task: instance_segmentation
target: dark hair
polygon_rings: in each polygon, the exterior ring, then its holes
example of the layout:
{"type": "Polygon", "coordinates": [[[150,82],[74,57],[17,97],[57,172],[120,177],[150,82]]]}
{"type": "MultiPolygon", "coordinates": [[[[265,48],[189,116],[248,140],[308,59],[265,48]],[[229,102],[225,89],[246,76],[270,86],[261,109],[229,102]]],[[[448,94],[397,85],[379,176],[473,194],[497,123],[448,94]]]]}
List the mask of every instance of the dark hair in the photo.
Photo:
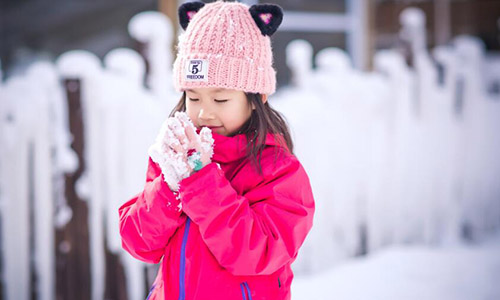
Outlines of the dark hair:
{"type": "MultiPolygon", "coordinates": [[[[252,112],[249,119],[233,136],[237,134],[245,134],[247,140],[246,153],[246,158],[252,161],[260,174],[262,174],[262,167],[260,163],[262,152],[265,147],[265,143],[268,133],[273,133],[280,147],[275,147],[275,162],[286,146],[291,154],[293,154],[293,142],[291,137],[289,128],[285,119],[281,114],[270,106],[268,101],[262,103],[262,95],[258,93],[245,93],[249,105],[254,104],[255,108],[252,112]]],[[[173,116],[175,112],[186,112],[186,94],[184,91],[178,103],[169,115],[173,116]]]]}

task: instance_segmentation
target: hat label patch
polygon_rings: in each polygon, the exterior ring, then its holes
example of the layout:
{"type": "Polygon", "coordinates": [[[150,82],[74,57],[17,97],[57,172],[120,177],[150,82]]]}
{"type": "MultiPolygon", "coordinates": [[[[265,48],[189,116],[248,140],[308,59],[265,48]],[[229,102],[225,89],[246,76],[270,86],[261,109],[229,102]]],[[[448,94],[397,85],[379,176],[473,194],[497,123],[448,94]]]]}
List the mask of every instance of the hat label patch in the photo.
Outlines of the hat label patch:
{"type": "Polygon", "coordinates": [[[186,62],[186,76],[185,80],[188,81],[201,82],[199,81],[206,82],[208,81],[207,75],[208,69],[208,60],[202,59],[188,59],[186,62]]]}

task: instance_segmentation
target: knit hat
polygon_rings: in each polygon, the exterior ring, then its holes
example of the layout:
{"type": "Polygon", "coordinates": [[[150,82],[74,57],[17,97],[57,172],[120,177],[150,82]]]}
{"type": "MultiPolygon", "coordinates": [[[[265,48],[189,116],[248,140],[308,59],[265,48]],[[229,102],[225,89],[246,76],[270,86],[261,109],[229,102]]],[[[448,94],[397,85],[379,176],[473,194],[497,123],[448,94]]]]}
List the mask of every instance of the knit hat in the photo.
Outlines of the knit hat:
{"type": "Polygon", "coordinates": [[[174,87],[179,91],[191,88],[204,87],[214,87],[239,90],[246,92],[266,94],[270,95],[275,92],[276,84],[276,72],[273,67],[273,60],[270,36],[276,31],[282,20],[283,13],[279,6],[271,4],[258,4],[250,7],[242,3],[217,1],[207,4],[200,2],[192,2],[181,5],[178,10],[180,24],[186,31],[179,36],[178,53],[173,68],[174,87]]]}

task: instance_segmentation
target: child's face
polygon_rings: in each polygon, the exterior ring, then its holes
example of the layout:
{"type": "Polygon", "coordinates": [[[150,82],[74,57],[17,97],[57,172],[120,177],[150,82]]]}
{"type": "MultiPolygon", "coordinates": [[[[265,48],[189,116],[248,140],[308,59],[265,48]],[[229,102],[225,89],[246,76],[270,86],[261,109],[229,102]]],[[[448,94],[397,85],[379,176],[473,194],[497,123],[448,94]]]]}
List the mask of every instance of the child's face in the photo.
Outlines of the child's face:
{"type": "Polygon", "coordinates": [[[251,116],[253,105],[250,105],[244,92],[235,90],[216,88],[194,88],[186,90],[186,112],[197,128],[205,127],[209,127],[212,131],[225,136],[231,135],[238,131],[251,116]]]}

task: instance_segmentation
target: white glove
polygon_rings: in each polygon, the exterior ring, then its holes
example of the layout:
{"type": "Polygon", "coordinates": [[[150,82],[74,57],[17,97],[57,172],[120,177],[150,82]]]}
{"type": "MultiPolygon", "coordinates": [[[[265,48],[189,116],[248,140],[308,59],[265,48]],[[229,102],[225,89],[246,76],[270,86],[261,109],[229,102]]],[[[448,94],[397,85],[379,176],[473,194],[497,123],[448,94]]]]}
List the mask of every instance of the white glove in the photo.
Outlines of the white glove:
{"type": "Polygon", "coordinates": [[[168,118],[163,124],[157,137],[154,144],[149,148],[148,153],[153,161],[160,166],[166,182],[172,191],[178,191],[179,187],[178,183],[211,162],[211,158],[213,154],[213,145],[214,141],[210,129],[203,127],[198,136],[196,129],[186,113],[180,112],[176,112],[173,117],[168,118]]]}

